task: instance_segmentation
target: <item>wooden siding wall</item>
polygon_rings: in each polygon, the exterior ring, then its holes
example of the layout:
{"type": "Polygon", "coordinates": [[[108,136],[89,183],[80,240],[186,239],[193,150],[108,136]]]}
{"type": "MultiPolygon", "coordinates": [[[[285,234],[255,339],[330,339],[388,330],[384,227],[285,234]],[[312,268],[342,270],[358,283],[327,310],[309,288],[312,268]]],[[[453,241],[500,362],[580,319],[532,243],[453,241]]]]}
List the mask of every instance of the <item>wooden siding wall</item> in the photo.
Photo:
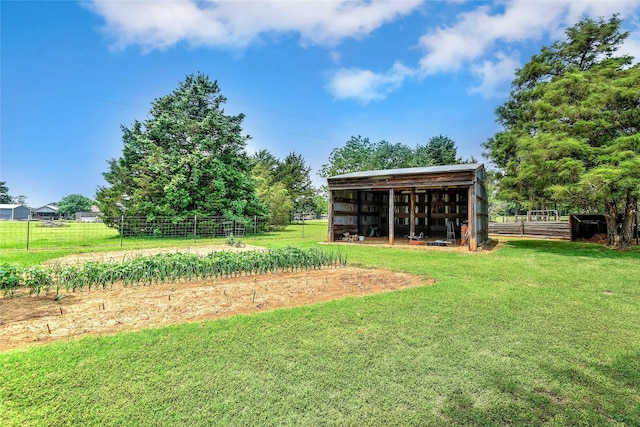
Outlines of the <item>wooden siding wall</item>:
{"type": "Polygon", "coordinates": [[[474,185],[475,191],[475,212],[474,216],[475,220],[475,226],[472,231],[472,237],[470,240],[470,250],[477,251],[477,246],[488,240],[489,228],[488,196],[485,185],[485,172],[483,167],[477,171],[476,177],[476,181],[474,185]]]}

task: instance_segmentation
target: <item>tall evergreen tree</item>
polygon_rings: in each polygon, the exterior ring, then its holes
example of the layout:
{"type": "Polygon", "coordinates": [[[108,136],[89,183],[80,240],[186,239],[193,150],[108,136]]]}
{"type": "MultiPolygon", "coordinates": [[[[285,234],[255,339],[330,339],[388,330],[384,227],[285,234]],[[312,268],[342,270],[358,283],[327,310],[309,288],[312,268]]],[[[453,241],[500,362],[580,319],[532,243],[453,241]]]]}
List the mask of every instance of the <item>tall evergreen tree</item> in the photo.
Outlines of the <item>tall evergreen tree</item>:
{"type": "Polygon", "coordinates": [[[517,73],[509,100],[497,109],[497,116],[504,129],[484,144],[487,154],[505,173],[499,185],[503,197],[517,199],[567,201],[577,204],[598,204],[606,215],[609,246],[625,246],[630,244],[633,219],[636,214],[640,185],[640,66],[631,66],[632,58],[628,56],[614,56],[620,44],[629,35],[620,31],[621,22],[616,15],[609,20],[584,18],[566,31],[567,39],[546,47],[517,73]],[[621,229],[616,225],[619,214],[623,217],[621,229]]]}
{"type": "Polygon", "coordinates": [[[442,165],[448,165],[461,163],[461,160],[457,156],[457,148],[455,142],[449,137],[443,135],[439,135],[429,139],[429,140],[425,146],[418,146],[416,149],[416,161],[421,163],[415,165],[417,166],[442,165]]]}
{"type": "Polygon", "coordinates": [[[255,215],[264,216],[266,208],[258,200],[251,174],[251,164],[245,150],[248,137],[242,134],[243,113],[235,116],[225,114],[223,107],[226,99],[220,92],[217,82],[202,74],[187,76],[174,92],[153,101],[148,118],[142,122],[136,121],[131,128],[122,127],[124,145],[121,158],[110,160],[108,171],[103,174],[109,185],[99,188],[96,195],[96,203],[106,218],[122,215],[154,217],[167,216],[177,219],[198,215],[224,215],[230,218],[255,215]]]}
{"type": "Polygon", "coordinates": [[[11,197],[9,193],[9,189],[6,184],[6,182],[0,182],[0,203],[3,204],[9,204],[13,203],[13,198],[11,197]]]}
{"type": "Polygon", "coordinates": [[[313,186],[310,174],[310,169],[301,155],[292,152],[286,156],[284,160],[277,165],[274,176],[276,181],[282,183],[287,190],[293,202],[293,208],[294,212],[311,212],[315,211],[315,204],[314,200],[315,190],[313,186]]]}

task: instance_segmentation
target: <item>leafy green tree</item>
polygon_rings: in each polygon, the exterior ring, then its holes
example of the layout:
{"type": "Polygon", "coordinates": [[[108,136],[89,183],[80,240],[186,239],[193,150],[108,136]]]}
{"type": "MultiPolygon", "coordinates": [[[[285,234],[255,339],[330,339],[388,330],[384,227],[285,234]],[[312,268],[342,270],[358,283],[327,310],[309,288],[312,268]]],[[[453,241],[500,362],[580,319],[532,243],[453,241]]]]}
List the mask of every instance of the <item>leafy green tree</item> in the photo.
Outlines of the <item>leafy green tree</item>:
{"type": "Polygon", "coordinates": [[[413,166],[414,157],[413,159],[414,151],[408,146],[401,143],[391,143],[385,140],[383,140],[373,145],[373,150],[370,161],[370,167],[374,170],[379,170],[388,169],[409,167],[413,166]]]}
{"type": "Polygon", "coordinates": [[[288,192],[283,183],[274,181],[274,177],[273,168],[269,166],[269,162],[258,162],[254,167],[252,172],[256,185],[257,194],[262,203],[266,204],[269,214],[269,220],[272,225],[279,226],[284,226],[289,224],[293,209],[293,202],[288,192]]]}
{"type": "Polygon", "coordinates": [[[10,196],[8,187],[6,186],[6,182],[0,182],[0,203],[3,204],[9,204],[13,203],[13,197],[10,196]]]}
{"type": "Polygon", "coordinates": [[[374,170],[373,162],[374,146],[368,138],[364,138],[360,136],[352,136],[343,147],[333,149],[329,157],[329,163],[323,165],[318,173],[322,177],[327,177],[354,172],[361,170],[374,170]]]}
{"type": "Polygon", "coordinates": [[[640,67],[631,65],[633,59],[627,56],[613,57],[619,45],[629,34],[620,32],[621,21],[615,16],[609,20],[584,18],[566,31],[567,40],[546,47],[516,74],[510,99],[496,111],[498,119],[505,129],[485,143],[487,154],[504,172],[500,192],[503,197],[526,199],[540,203],[551,200],[587,205],[600,204],[607,220],[608,242],[610,246],[626,246],[630,244],[640,188],[640,135],[638,131],[640,120],[640,67]],[[617,217],[622,215],[622,228],[617,227],[617,217]]]}
{"type": "Polygon", "coordinates": [[[58,203],[58,212],[63,215],[67,216],[72,215],[78,212],[90,212],[92,207],[93,201],[86,197],[79,194],[71,194],[62,198],[58,203]]]}
{"type": "Polygon", "coordinates": [[[168,216],[177,220],[195,215],[222,215],[231,219],[256,215],[263,218],[266,214],[266,208],[258,199],[251,173],[251,164],[245,150],[248,137],[242,135],[243,113],[236,116],[226,115],[223,108],[226,98],[221,94],[217,83],[202,74],[188,75],[174,92],[153,101],[148,117],[144,122],[136,121],[131,128],[122,127],[124,147],[121,158],[110,160],[108,171],[103,174],[109,185],[98,188],[96,201],[108,224],[113,225],[108,218],[121,215],[153,217],[168,216]]]}
{"type": "Polygon", "coordinates": [[[328,214],[329,203],[328,198],[328,187],[322,185],[322,188],[317,190],[314,199],[314,204],[315,208],[314,212],[319,216],[328,214]]]}
{"type": "Polygon", "coordinates": [[[413,148],[401,143],[392,144],[384,140],[374,144],[367,138],[352,136],[350,140],[342,147],[334,149],[330,154],[328,163],[323,165],[318,173],[322,177],[326,177],[359,171],[380,170],[398,168],[419,167],[462,163],[457,156],[457,149],[454,141],[445,136],[440,135],[430,139],[426,145],[418,145],[413,148]]]}
{"type": "Polygon", "coordinates": [[[292,152],[282,161],[267,150],[263,149],[255,153],[252,157],[254,178],[261,183],[265,183],[272,188],[263,188],[258,190],[261,199],[269,208],[273,218],[274,214],[282,224],[283,211],[289,210],[289,219],[294,212],[300,212],[322,214],[327,212],[328,206],[328,199],[323,192],[312,185],[310,170],[302,156],[292,152]],[[274,197],[274,193],[280,194],[280,190],[284,190],[289,201],[283,200],[274,204],[275,200],[285,196],[274,197]]]}

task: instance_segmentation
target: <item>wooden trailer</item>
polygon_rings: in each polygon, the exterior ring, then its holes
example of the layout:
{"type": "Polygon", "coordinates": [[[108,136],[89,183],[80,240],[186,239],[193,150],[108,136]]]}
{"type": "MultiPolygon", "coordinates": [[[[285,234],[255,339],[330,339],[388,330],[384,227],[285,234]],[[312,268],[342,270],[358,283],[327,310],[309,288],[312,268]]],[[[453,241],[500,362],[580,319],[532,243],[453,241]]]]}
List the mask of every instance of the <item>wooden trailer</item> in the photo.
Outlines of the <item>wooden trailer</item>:
{"type": "Polygon", "coordinates": [[[484,185],[485,173],[484,165],[480,163],[356,172],[328,178],[329,204],[328,241],[340,240],[346,233],[372,237],[386,236],[390,245],[397,238],[450,238],[452,231],[458,240],[465,224],[468,228],[468,248],[473,251],[488,238],[488,201],[484,185]]]}

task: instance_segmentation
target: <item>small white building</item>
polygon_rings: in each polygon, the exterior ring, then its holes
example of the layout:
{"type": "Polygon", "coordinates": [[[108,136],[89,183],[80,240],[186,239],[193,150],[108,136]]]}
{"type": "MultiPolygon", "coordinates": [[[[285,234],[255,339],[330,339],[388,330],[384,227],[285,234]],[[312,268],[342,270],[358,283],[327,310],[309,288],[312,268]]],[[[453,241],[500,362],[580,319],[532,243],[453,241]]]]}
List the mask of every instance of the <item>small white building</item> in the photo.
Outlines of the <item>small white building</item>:
{"type": "Polygon", "coordinates": [[[31,209],[25,205],[17,204],[0,204],[0,220],[26,220],[30,218],[31,213],[31,209]]]}
{"type": "Polygon", "coordinates": [[[75,220],[82,222],[101,222],[100,216],[100,211],[98,207],[92,204],[90,212],[79,212],[75,213],[75,220]]]}

